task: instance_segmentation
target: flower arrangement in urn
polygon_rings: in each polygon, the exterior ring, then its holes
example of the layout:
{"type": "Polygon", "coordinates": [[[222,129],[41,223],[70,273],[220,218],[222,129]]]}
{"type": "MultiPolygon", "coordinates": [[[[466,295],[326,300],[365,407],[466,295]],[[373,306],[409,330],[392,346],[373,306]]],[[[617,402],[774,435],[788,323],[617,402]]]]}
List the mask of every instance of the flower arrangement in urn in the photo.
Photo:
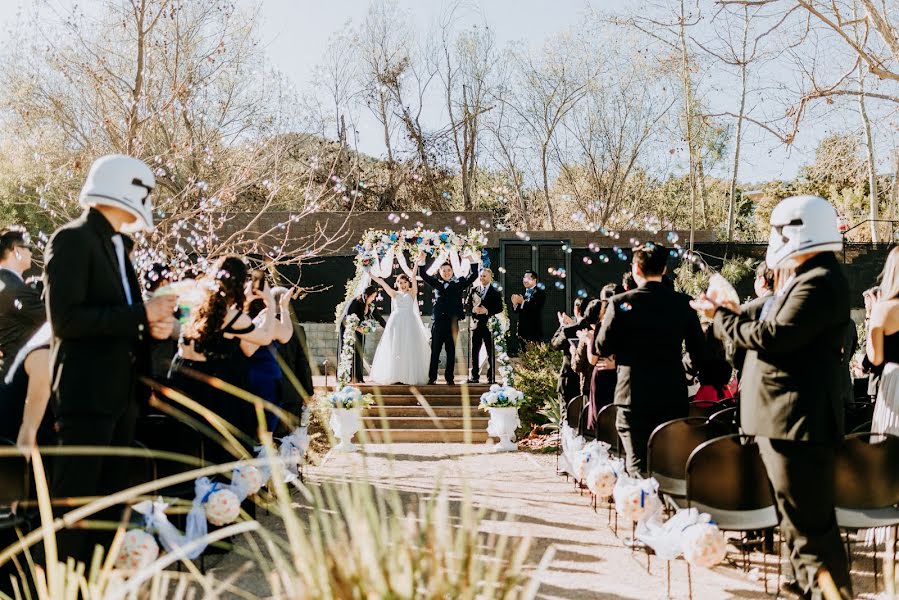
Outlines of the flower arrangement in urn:
{"type": "Polygon", "coordinates": [[[479,408],[490,412],[490,418],[487,429],[488,435],[500,439],[494,448],[495,451],[515,451],[518,446],[511,440],[520,424],[518,417],[518,407],[524,398],[524,394],[513,387],[494,384],[480,398],[479,408]]]}
{"type": "Polygon", "coordinates": [[[320,396],[322,403],[327,407],[332,409],[329,424],[335,436],[340,439],[340,443],[333,450],[344,452],[353,452],[359,449],[352,441],[352,437],[362,428],[361,410],[370,407],[374,404],[374,398],[372,394],[363,394],[358,388],[347,385],[340,389],[320,396]]]}

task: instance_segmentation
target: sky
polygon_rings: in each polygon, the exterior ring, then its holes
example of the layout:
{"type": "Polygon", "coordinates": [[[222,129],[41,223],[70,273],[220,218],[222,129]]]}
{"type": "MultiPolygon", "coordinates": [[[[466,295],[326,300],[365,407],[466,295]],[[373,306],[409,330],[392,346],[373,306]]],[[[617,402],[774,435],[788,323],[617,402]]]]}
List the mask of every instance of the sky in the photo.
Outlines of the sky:
{"type": "MultiPolygon", "coordinates": [[[[265,46],[271,63],[290,78],[299,90],[311,83],[314,66],[319,63],[332,34],[346,27],[348,22],[360,22],[367,9],[369,0],[237,0],[240,5],[259,7],[259,37],[265,46]]],[[[494,29],[499,47],[515,40],[538,46],[549,36],[577,24],[587,9],[612,12],[621,11],[633,0],[463,0],[465,18],[470,24],[485,23],[494,29]]],[[[831,130],[853,125],[851,113],[831,116],[829,120],[805,127],[792,147],[786,148],[769,136],[749,127],[745,140],[741,181],[750,182],[792,178],[803,164],[811,162],[816,143],[831,130]]],[[[419,30],[425,31],[444,6],[444,0],[397,0],[400,6],[419,30]]],[[[369,115],[361,115],[357,125],[359,150],[375,156],[382,156],[384,148],[374,121],[369,115]]],[[[19,6],[35,0],[0,0],[0,24],[12,22],[19,6]]],[[[728,101],[731,87],[714,81],[714,75],[708,86],[713,99],[728,101]]],[[[88,10],[95,0],[81,0],[78,5],[88,10]]],[[[721,171],[729,170],[729,160],[722,163],[721,171]]],[[[0,27],[0,38],[5,35],[9,27],[0,27]]],[[[60,4],[75,0],[48,0],[60,4]]]]}

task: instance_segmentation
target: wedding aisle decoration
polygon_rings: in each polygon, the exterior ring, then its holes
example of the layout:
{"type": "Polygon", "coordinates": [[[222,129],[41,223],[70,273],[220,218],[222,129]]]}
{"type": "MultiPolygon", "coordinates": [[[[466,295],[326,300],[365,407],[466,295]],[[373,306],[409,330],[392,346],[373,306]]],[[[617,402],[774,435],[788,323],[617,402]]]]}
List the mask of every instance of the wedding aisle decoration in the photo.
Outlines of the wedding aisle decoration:
{"type": "Polygon", "coordinates": [[[470,229],[465,235],[449,230],[438,231],[419,228],[396,231],[368,230],[355,248],[357,255],[355,260],[356,270],[355,277],[347,284],[345,300],[336,307],[335,324],[339,328],[345,305],[354,297],[360,295],[371,282],[372,275],[384,278],[391,277],[395,263],[410,278],[414,273],[405,256],[407,251],[415,261],[421,252],[434,258],[427,272],[433,275],[442,264],[450,263],[457,278],[469,275],[472,264],[481,263],[486,253],[484,249],[487,243],[486,233],[481,229],[470,229]]]}
{"type": "Polygon", "coordinates": [[[345,327],[341,344],[341,348],[337,370],[337,377],[338,387],[341,388],[349,384],[352,378],[353,361],[355,350],[355,334],[359,329],[362,335],[367,335],[374,331],[377,323],[372,320],[368,320],[361,321],[357,315],[348,315],[344,323],[345,327]]]}
{"type": "Polygon", "coordinates": [[[362,428],[361,411],[372,406],[375,402],[372,394],[364,394],[356,387],[347,385],[340,389],[320,396],[322,404],[332,410],[329,423],[332,430],[340,442],[333,450],[340,452],[354,452],[359,449],[352,441],[353,437],[362,428]]]}
{"type": "Polygon", "coordinates": [[[493,339],[496,374],[499,382],[505,386],[514,386],[514,370],[511,359],[508,353],[508,340],[510,328],[510,322],[505,304],[503,302],[503,311],[489,318],[488,323],[488,327],[493,339]]]}
{"type": "Polygon", "coordinates": [[[515,388],[510,386],[494,384],[480,397],[479,408],[490,413],[490,418],[487,428],[488,435],[500,439],[494,448],[497,452],[517,450],[517,446],[512,440],[520,423],[518,416],[518,407],[524,398],[524,394],[515,388]]]}
{"type": "MultiPolygon", "coordinates": [[[[208,525],[221,526],[233,523],[239,519],[241,503],[248,497],[257,494],[271,480],[271,464],[268,460],[260,466],[244,463],[235,466],[231,474],[231,482],[227,484],[203,476],[194,481],[195,495],[186,519],[186,527],[183,533],[169,521],[166,511],[170,505],[160,496],[154,501],[144,501],[134,505],[132,509],[143,517],[143,527],[126,532],[115,562],[115,568],[131,571],[140,570],[155,561],[160,553],[160,545],[167,553],[178,553],[179,558],[196,559],[206,550],[207,544],[203,541],[208,533],[208,525]]],[[[308,448],[309,437],[306,426],[301,426],[282,439],[278,460],[282,462],[285,474],[284,482],[288,483],[297,478],[299,467],[308,448]]],[[[258,459],[268,459],[268,454],[262,446],[256,448],[258,459]]]]}
{"type": "Polygon", "coordinates": [[[660,518],[647,521],[642,529],[637,532],[637,538],[655,551],[658,556],[665,560],[672,560],[682,555],[690,565],[703,568],[711,568],[723,561],[727,551],[727,545],[725,537],[707,513],[701,513],[695,508],[681,508],[664,523],[660,518]]]}

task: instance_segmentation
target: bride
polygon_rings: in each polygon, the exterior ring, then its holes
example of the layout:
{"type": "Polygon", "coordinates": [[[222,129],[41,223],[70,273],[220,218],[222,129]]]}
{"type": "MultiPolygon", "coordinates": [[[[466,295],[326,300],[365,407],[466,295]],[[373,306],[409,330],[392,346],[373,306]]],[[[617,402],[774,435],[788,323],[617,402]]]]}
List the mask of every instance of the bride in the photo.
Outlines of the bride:
{"type": "Polygon", "coordinates": [[[418,267],[417,264],[411,278],[403,273],[397,276],[394,289],[390,287],[383,279],[372,276],[372,280],[378,283],[392,299],[391,312],[378,346],[371,366],[370,377],[374,382],[385,384],[395,384],[422,385],[428,382],[428,361],[430,354],[430,346],[426,331],[420,316],[417,299],[418,288],[416,278],[418,267]]]}

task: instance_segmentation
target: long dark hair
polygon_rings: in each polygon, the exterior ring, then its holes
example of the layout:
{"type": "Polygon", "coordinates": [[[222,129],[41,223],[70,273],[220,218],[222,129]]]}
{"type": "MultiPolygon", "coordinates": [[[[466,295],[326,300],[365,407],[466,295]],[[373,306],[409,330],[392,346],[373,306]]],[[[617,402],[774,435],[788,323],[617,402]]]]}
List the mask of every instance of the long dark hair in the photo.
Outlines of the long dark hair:
{"type": "Polygon", "coordinates": [[[212,285],[208,288],[205,299],[194,312],[185,330],[185,338],[202,344],[221,331],[224,327],[228,311],[233,306],[241,308],[246,304],[245,285],[249,271],[243,260],[236,256],[226,256],[217,260],[207,278],[212,285]]]}

